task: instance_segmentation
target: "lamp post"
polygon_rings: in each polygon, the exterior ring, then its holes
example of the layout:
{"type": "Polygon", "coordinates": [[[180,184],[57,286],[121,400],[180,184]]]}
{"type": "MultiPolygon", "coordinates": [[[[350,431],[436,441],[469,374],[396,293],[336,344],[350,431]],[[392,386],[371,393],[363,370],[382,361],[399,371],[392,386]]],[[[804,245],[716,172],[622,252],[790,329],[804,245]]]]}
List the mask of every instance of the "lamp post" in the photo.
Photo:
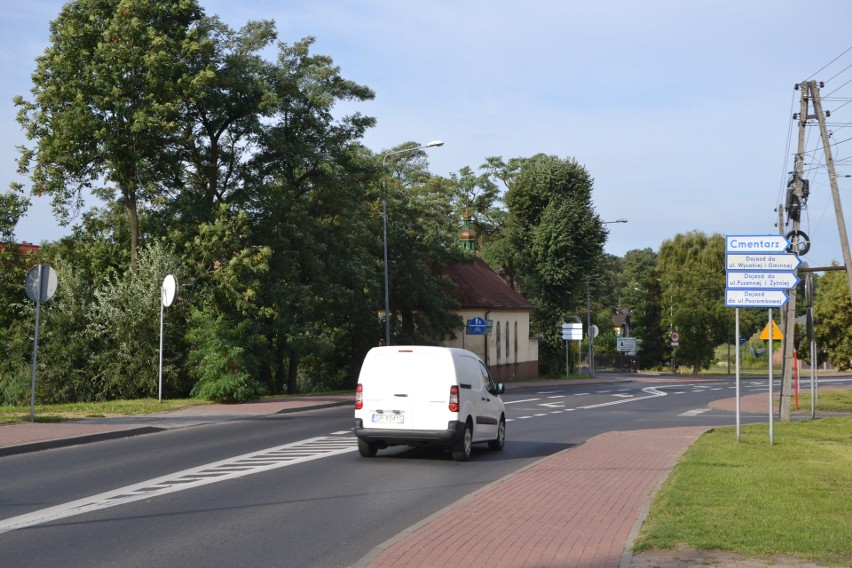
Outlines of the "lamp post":
{"type": "MultiPolygon", "coordinates": [[[[387,196],[386,183],[383,176],[382,186],[383,192],[383,249],[384,295],[385,325],[385,345],[390,345],[390,325],[389,294],[388,242],[387,233],[387,196]]],[[[388,157],[394,155],[412,152],[423,149],[443,146],[444,142],[440,140],[433,140],[424,145],[388,152],[382,155],[382,173],[385,173],[386,162],[388,157]]]]}
{"type": "MultiPolygon", "coordinates": [[[[589,280],[588,275],[586,278],[586,292],[587,314],[588,338],[588,360],[589,374],[591,378],[594,378],[594,364],[593,360],[594,356],[594,339],[591,328],[590,305],[589,280]]],[[[613,221],[606,222],[602,222],[602,224],[628,223],[628,219],[620,218],[613,221]]]]}

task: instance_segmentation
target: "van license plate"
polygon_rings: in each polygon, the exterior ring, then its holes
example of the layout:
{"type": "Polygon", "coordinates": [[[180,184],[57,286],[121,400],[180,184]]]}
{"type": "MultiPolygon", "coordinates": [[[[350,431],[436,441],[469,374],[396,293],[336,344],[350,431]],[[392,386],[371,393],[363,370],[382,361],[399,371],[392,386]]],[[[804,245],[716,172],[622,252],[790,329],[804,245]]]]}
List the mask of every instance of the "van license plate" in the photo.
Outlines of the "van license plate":
{"type": "Polygon", "coordinates": [[[372,414],[372,423],[380,423],[403,424],[404,422],[404,415],[400,414],[372,414]]]}

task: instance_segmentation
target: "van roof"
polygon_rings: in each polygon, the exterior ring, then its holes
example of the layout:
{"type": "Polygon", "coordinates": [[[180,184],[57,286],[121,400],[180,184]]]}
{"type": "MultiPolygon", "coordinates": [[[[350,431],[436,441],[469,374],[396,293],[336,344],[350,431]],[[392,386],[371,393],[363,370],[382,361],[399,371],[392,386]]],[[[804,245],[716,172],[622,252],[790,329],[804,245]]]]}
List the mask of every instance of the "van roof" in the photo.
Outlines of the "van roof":
{"type": "Polygon", "coordinates": [[[384,355],[399,352],[409,352],[425,354],[428,353],[447,353],[453,357],[457,357],[462,355],[475,356],[471,351],[459,348],[436,346],[412,345],[395,345],[393,346],[383,346],[371,348],[371,351],[375,351],[384,355]]]}

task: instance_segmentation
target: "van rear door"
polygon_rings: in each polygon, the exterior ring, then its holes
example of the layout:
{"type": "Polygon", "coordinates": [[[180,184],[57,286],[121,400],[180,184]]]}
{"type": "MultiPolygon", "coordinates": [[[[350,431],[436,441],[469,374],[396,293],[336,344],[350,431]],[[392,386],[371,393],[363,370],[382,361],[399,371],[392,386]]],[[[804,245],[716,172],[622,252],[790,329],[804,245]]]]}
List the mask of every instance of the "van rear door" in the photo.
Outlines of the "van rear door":
{"type": "Polygon", "coordinates": [[[434,350],[399,349],[395,350],[381,350],[366,359],[361,372],[364,405],[362,417],[364,428],[419,430],[446,429],[449,420],[453,420],[448,409],[450,386],[454,376],[452,358],[445,352],[434,350]]]}

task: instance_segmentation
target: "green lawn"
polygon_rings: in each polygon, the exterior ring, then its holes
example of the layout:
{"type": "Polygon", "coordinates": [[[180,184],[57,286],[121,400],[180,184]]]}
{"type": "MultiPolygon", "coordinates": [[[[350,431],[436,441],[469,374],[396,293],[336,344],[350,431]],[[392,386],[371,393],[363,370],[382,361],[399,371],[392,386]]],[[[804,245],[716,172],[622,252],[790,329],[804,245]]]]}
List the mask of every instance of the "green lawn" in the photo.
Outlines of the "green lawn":
{"type": "MultiPolygon", "coordinates": [[[[57,422],[65,420],[120,415],[136,415],[172,411],[191,406],[209,404],[209,401],[197,399],[164,400],[160,402],[156,399],[140,399],[136,400],[123,400],[104,402],[59,404],[51,405],[35,405],[35,422],[57,422]]],[[[26,421],[30,421],[30,406],[0,406],[0,424],[26,421]]]]}
{"type": "MultiPolygon", "coordinates": [[[[840,416],[774,424],[774,445],[769,446],[768,424],[743,426],[741,430],[741,442],[737,445],[734,427],[719,428],[702,436],[683,456],[656,497],[635,546],[637,552],[651,548],[672,549],[681,544],[698,549],[731,551],[751,555],[788,555],[819,562],[852,565],[852,416],[840,416]]],[[[820,411],[852,412],[852,390],[820,392],[820,411]]]]}

